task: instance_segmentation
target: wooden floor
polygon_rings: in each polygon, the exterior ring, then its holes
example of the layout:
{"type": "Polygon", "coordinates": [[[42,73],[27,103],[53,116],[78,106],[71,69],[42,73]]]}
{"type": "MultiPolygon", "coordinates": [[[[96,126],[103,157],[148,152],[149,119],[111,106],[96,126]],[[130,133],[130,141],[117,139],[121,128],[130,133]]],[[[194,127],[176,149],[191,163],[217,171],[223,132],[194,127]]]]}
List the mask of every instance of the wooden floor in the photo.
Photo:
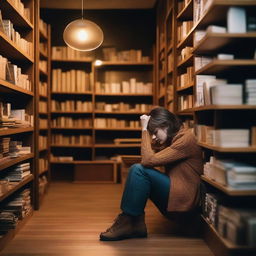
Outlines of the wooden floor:
{"type": "Polygon", "coordinates": [[[53,183],[50,188],[48,193],[40,210],[35,212],[33,216],[16,236],[0,254],[4,256],[92,256],[96,255],[111,256],[151,255],[194,256],[214,256],[203,241],[197,238],[189,238],[171,235],[170,221],[161,216],[152,204],[148,203],[146,210],[146,221],[150,237],[141,239],[133,239],[115,242],[102,242],[98,239],[99,233],[108,227],[119,212],[119,205],[122,189],[120,185],[93,185],[62,183],[53,183]]]}

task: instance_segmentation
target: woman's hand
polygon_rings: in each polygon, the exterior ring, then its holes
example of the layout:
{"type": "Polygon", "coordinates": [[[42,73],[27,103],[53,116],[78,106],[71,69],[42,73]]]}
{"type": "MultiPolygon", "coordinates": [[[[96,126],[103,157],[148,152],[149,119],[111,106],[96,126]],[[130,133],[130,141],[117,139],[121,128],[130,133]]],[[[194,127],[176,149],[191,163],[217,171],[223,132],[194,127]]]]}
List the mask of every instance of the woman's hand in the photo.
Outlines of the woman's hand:
{"type": "Polygon", "coordinates": [[[147,130],[148,123],[150,118],[150,116],[143,114],[145,115],[141,115],[140,118],[140,120],[143,132],[145,130],[147,130]]]}

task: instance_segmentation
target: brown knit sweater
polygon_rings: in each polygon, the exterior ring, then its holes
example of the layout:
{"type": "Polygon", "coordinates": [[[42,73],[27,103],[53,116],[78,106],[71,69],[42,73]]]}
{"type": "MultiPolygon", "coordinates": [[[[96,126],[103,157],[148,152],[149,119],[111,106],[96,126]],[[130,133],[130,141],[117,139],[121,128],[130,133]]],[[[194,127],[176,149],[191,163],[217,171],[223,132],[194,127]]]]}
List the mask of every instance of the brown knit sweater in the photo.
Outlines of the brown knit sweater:
{"type": "Polygon", "coordinates": [[[195,137],[189,129],[181,128],[177,134],[173,139],[171,145],[156,153],[153,150],[151,146],[151,137],[147,131],[142,131],[142,140],[141,151],[142,159],[141,164],[148,167],[153,167],[164,166],[166,174],[168,174],[171,181],[169,198],[167,210],[172,212],[175,211],[188,211],[195,207],[198,202],[199,194],[200,174],[201,176],[203,168],[202,157],[202,153],[200,148],[197,144],[195,137]]]}

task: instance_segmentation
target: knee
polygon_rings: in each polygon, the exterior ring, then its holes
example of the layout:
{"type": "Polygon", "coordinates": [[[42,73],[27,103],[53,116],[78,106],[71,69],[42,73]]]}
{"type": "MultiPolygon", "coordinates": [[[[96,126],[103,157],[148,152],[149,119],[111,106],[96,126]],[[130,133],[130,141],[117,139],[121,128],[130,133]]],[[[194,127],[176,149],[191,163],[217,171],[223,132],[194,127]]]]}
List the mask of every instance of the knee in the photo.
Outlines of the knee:
{"type": "Polygon", "coordinates": [[[136,174],[140,173],[143,169],[143,166],[140,164],[134,164],[130,167],[129,172],[131,174],[136,174]]]}

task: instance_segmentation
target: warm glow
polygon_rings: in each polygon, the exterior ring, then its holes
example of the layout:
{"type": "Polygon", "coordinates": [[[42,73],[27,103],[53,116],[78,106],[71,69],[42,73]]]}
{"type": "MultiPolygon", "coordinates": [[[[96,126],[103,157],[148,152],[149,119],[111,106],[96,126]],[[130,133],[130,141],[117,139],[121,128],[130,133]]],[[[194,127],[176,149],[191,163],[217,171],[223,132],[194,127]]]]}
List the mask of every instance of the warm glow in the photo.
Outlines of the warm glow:
{"type": "Polygon", "coordinates": [[[89,51],[93,50],[97,48],[102,44],[103,40],[103,33],[101,29],[98,25],[91,21],[83,19],[78,19],[68,24],[65,29],[63,35],[64,40],[67,45],[72,48],[79,51],[89,51]]]}
{"type": "Polygon", "coordinates": [[[96,66],[101,66],[102,65],[102,61],[100,60],[96,60],[94,64],[96,66]]]}
{"type": "Polygon", "coordinates": [[[89,38],[88,33],[86,30],[82,29],[78,31],[77,32],[77,36],[80,41],[84,41],[88,40],[88,36],[89,38]]]}

